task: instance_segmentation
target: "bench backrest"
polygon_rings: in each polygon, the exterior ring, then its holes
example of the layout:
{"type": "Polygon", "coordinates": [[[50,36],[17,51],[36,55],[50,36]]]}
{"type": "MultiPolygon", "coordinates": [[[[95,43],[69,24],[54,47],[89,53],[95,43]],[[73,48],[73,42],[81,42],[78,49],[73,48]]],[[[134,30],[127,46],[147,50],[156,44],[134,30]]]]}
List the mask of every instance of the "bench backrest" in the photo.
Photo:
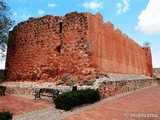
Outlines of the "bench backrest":
{"type": "Polygon", "coordinates": [[[39,91],[39,93],[50,93],[58,95],[59,94],[59,90],[55,89],[43,88],[42,87],[39,91]]]}

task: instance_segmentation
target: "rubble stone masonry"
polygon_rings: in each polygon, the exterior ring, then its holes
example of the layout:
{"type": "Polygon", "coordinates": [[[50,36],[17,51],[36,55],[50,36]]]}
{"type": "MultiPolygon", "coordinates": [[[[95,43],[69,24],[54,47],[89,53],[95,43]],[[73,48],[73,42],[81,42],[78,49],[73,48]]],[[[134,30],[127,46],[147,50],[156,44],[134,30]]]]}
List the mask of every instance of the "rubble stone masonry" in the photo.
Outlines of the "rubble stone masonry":
{"type": "Polygon", "coordinates": [[[113,24],[109,22],[105,23],[103,21],[103,17],[97,12],[94,16],[90,13],[80,13],[74,12],[64,15],[66,16],[52,16],[48,15],[43,17],[35,18],[31,18],[28,20],[20,23],[10,32],[8,45],[6,65],[7,73],[7,79],[11,81],[41,81],[60,82],[60,81],[64,82],[67,77],[70,77],[72,82],[85,79],[86,80],[101,75],[100,73],[109,73],[132,74],[139,74],[143,75],[152,76],[152,66],[151,53],[150,48],[142,47],[136,43],[126,35],[122,33],[119,29],[114,30],[113,24]]]}

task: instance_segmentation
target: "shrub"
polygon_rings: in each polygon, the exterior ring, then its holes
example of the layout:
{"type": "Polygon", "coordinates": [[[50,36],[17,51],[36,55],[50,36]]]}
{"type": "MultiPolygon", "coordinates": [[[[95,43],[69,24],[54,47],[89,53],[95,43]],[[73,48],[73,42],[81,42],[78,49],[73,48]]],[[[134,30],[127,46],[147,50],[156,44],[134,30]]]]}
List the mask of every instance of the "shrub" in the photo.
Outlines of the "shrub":
{"type": "Polygon", "coordinates": [[[99,76],[96,76],[96,79],[99,79],[99,76]]]}
{"type": "Polygon", "coordinates": [[[0,120],[11,120],[12,118],[12,113],[11,113],[8,111],[2,111],[4,112],[0,112],[0,120]]]}
{"type": "Polygon", "coordinates": [[[59,95],[55,100],[55,102],[54,100],[57,109],[69,110],[70,109],[73,107],[88,103],[93,103],[99,100],[100,100],[100,95],[98,90],[86,89],[88,90],[80,90],[67,92],[59,95]]]}
{"type": "Polygon", "coordinates": [[[4,76],[5,70],[1,70],[0,68],[0,79],[3,80],[4,80],[5,76],[5,74],[4,76]]]}

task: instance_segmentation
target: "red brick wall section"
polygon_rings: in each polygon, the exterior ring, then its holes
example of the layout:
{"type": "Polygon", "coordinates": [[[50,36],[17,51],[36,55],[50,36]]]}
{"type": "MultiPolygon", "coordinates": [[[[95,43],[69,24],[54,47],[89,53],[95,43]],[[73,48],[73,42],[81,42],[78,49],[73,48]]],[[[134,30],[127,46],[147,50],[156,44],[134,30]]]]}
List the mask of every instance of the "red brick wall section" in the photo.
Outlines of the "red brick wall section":
{"type": "Polygon", "coordinates": [[[87,35],[87,40],[90,41],[94,55],[94,59],[96,67],[100,70],[102,70],[106,72],[115,73],[139,74],[144,74],[150,76],[152,76],[152,66],[151,53],[149,48],[144,48],[139,45],[136,43],[126,35],[122,33],[119,29],[114,30],[114,28],[113,24],[109,22],[105,23],[104,24],[103,19],[98,13],[94,15],[87,13],[88,19],[89,29],[87,35]]]}
{"type": "Polygon", "coordinates": [[[146,48],[143,48],[136,43],[125,35],[119,30],[114,30],[114,26],[110,22],[106,23],[103,22],[103,18],[98,12],[95,16],[89,13],[81,13],[73,12],[66,15],[62,17],[56,16],[47,16],[36,18],[31,18],[24,22],[20,23],[10,32],[9,39],[9,43],[8,47],[7,56],[6,67],[8,71],[7,74],[7,78],[11,81],[39,80],[52,81],[57,81],[61,79],[64,74],[74,75],[75,79],[80,80],[84,78],[89,79],[94,76],[96,69],[103,72],[121,73],[138,74],[143,74],[152,76],[152,65],[150,49],[146,48]],[[62,33],[60,33],[60,22],[62,22],[62,33]]]}

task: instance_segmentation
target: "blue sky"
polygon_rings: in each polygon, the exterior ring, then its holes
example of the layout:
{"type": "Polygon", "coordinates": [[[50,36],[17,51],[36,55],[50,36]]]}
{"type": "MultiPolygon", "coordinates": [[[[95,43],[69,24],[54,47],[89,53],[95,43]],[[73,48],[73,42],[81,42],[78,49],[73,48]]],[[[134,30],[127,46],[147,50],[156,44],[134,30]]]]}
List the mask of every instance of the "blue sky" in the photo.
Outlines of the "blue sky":
{"type": "MultiPolygon", "coordinates": [[[[122,32],[126,34],[140,45],[143,45],[144,42],[148,42],[151,43],[152,56],[153,62],[153,67],[160,67],[160,13],[160,0],[67,0],[69,1],[63,0],[3,0],[8,3],[11,8],[12,15],[11,18],[16,21],[15,25],[20,22],[26,20],[30,17],[37,17],[47,15],[53,15],[62,16],[66,14],[67,13],[75,11],[82,12],[90,12],[94,14],[99,11],[103,16],[104,20],[104,22],[110,21],[114,24],[115,28],[118,28],[122,30],[122,32]]],[[[4,62],[0,62],[0,68],[4,68],[4,62]]]]}

